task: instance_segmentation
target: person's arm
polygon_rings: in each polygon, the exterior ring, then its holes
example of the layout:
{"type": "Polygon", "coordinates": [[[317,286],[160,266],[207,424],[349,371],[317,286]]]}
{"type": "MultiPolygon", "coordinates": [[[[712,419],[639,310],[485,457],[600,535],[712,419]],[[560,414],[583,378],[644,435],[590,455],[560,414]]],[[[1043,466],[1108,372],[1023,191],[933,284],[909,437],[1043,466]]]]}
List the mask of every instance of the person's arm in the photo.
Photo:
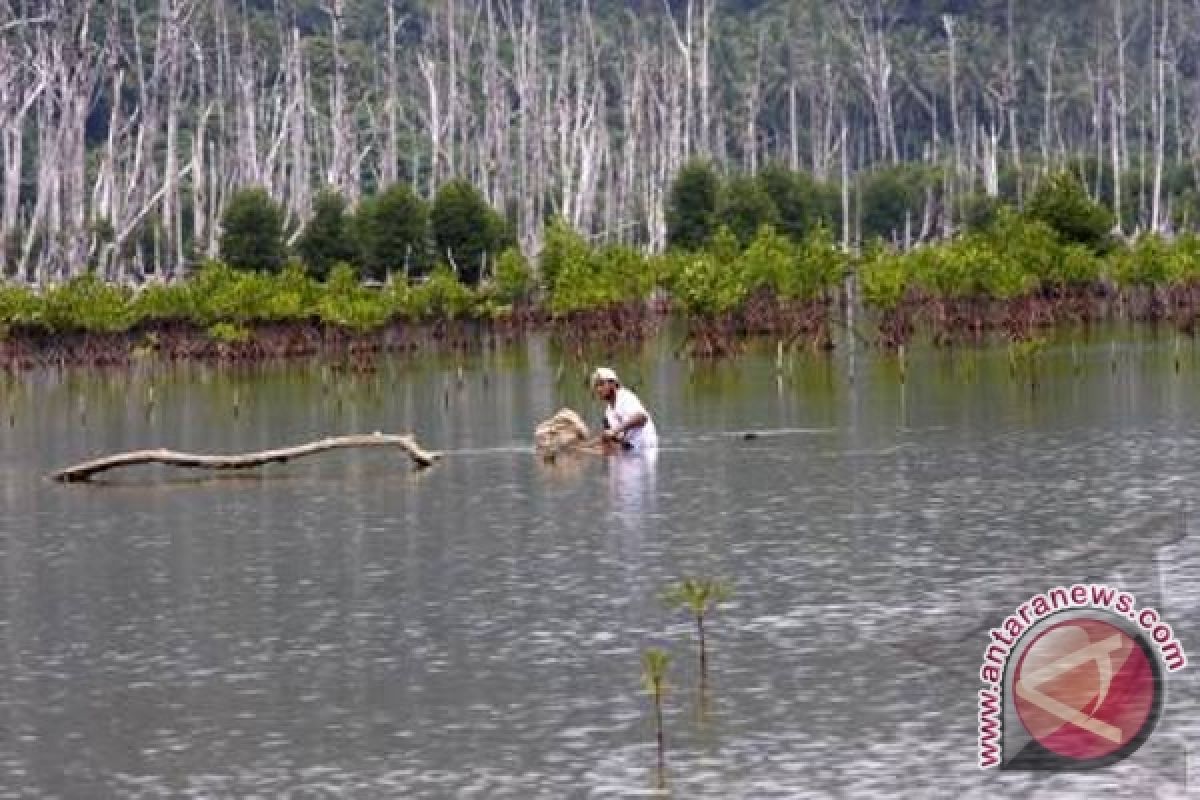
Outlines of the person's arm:
{"type": "Polygon", "coordinates": [[[616,409],[625,420],[610,431],[606,431],[606,435],[611,434],[612,440],[621,439],[628,430],[637,429],[646,425],[649,418],[639,400],[631,392],[623,391],[622,396],[618,398],[616,409]]]}
{"type": "Polygon", "coordinates": [[[643,427],[648,422],[648,416],[643,412],[634,412],[630,418],[617,427],[617,434],[622,435],[629,430],[643,427]]]}

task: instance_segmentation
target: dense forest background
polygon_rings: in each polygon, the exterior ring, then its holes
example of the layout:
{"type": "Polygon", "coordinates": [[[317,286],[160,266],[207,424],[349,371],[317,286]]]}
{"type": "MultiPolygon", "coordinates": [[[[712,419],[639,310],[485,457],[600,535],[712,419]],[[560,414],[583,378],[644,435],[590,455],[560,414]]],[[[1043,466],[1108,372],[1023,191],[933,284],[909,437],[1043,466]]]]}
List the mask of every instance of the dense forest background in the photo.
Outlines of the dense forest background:
{"type": "Polygon", "coordinates": [[[878,235],[901,246],[953,236],[1000,203],[1022,204],[1044,176],[1069,170],[1126,234],[1191,227],[1200,213],[1196,156],[1200,138],[1200,1],[1173,0],[454,0],[0,0],[0,262],[11,279],[38,284],[57,282],[92,269],[110,281],[176,275],[219,250],[222,217],[241,189],[258,186],[279,206],[289,245],[301,243],[315,205],[343,202],[352,210],[391,195],[394,224],[402,229],[404,213],[449,184],[473,187],[507,227],[494,237],[536,255],[553,218],[597,241],[630,243],[653,252],[669,246],[671,185],[689,161],[709,161],[724,175],[734,205],[761,201],[744,177],[774,170],[793,203],[816,208],[807,218],[827,224],[849,248],[878,235]]]}

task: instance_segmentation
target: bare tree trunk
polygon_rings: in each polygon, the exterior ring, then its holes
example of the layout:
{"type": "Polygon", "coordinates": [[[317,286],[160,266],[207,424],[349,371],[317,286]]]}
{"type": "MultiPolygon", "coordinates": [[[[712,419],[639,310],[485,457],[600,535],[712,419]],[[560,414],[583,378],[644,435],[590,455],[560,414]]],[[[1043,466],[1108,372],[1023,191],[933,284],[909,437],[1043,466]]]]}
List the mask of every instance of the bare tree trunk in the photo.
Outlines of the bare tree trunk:
{"type": "Polygon", "coordinates": [[[158,87],[166,94],[167,111],[162,216],[162,228],[165,238],[164,249],[173,260],[163,271],[168,278],[174,276],[184,260],[178,184],[179,162],[177,151],[180,125],[180,111],[183,89],[181,80],[183,55],[182,38],[187,15],[191,12],[186,3],[175,0],[160,0],[160,46],[165,67],[165,86],[158,87]]]}
{"type": "Polygon", "coordinates": [[[1166,55],[1169,32],[1170,6],[1169,0],[1163,0],[1161,15],[1161,30],[1157,38],[1157,46],[1153,46],[1153,64],[1155,76],[1155,85],[1152,97],[1152,110],[1154,122],[1154,164],[1150,229],[1154,232],[1161,232],[1164,225],[1162,210],[1162,187],[1164,164],[1166,112],[1166,55]]]}
{"type": "Polygon", "coordinates": [[[38,72],[31,70],[32,56],[27,44],[23,48],[25,52],[21,53],[7,41],[0,39],[0,153],[3,170],[3,201],[0,205],[0,271],[18,254],[9,247],[19,232],[19,218],[26,124],[28,115],[46,88],[46,78],[38,72]]]}
{"type": "Polygon", "coordinates": [[[405,22],[404,18],[397,19],[394,0],[387,0],[387,51],[385,79],[387,83],[385,90],[386,101],[384,117],[387,128],[381,172],[383,185],[389,187],[395,185],[399,178],[398,171],[400,155],[399,150],[399,128],[400,104],[399,89],[400,75],[397,51],[397,36],[405,22]]]}
{"type": "Polygon", "coordinates": [[[706,158],[711,155],[712,118],[711,81],[711,74],[709,49],[712,32],[712,17],[714,0],[701,0],[702,8],[700,66],[700,114],[699,145],[700,153],[706,158]]]}
{"type": "Polygon", "coordinates": [[[1009,130],[1010,145],[1013,163],[1019,175],[1022,170],[1021,147],[1021,138],[1017,123],[1019,98],[1019,70],[1017,65],[1014,40],[1015,36],[1015,0],[1008,0],[1006,20],[1007,28],[1007,66],[1005,80],[1005,101],[1009,130]]]}
{"type": "Polygon", "coordinates": [[[516,0],[497,0],[499,11],[508,28],[513,48],[513,80],[517,103],[517,148],[518,236],[522,248],[527,254],[534,255],[540,250],[541,230],[540,209],[541,205],[539,176],[541,159],[539,120],[539,93],[536,81],[540,71],[538,44],[538,5],[536,0],[520,0],[520,8],[515,7],[516,0]]]}
{"type": "Polygon", "coordinates": [[[961,129],[959,113],[957,67],[957,44],[955,36],[954,19],[950,14],[944,14],[941,19],[950,46],[948,55],[951,115],[954,156],[953,178],[948,184],[950,191],[946,199],[946,213],[948,224],[952,226],[956,217],[958,185],[962,178],[963,169],[961,143],[961,129]]]}
{"type": "Polygon", "coordinates": [[[1117,148],[1120,158],[1119,173],[1123,173],[1128,167],[1127,115],[1129,107],[1128,102],[1126,73],[1126,58],[1125,54],[1126,38],[1124,20],[1123,0],[1113,0],[1113,6],[1117,55],[1118,100],[1117,107],[1118,128],[1116,129],[1117,139],[1117,148]]]}
{"type": "Polygon", "coordinates": [[[856,54],[857,63],[875,118],[875,125],[880,157],[894,164],[900,163],[892,103],[891,81],[893,70],[887,43],[890,22],[882,0],[840,0],[840,6],[845,20],[843,37],[856,54]]]}
{"type": "Polygon", "coordinates": [[[842,213],[842,243],[843,251],[849,253],[851,249],[851,235],[850,178],[848,148],[848,143],[847,139],[848,133],[846,125],[843,119],[839,144],[841,159],[841,191],[842,213]]]}
{"type": "Polygon", "coordinates": [[[343,0],[329,0],[329,4],[325,9],[331,20],[331,41],[333,60],[333,70],[330,99],[330,126],[332,153],[327,180],[330,185],[340,192],[352,203],[358,199],[358,182],[355,175],[353,132],[352,123],[346,112],[346,81],[347,67],[342,39],[343,0]]]}
{"type": "Polygon", "coordinates": [[[693,121],[694,77],[694,40],[694,0],[686,0],[685,11],[685,28],[681,34],[668,0],[663,0],[670,27],[681,56],[684,75],[682,117],[683,124],[682,133],[682,147],[684,160],[691,154],[691,132],[693,121]]]}
{"type": "Polygon", "coordinates": [[[745,137],[742,144],[743,168],[751,174],[755,174],[758,169],[758,119],[761,107],[762,83],[762,63],[764,55],[766,31],[762,30],[759,35],[756,58],[753,72],[748,85],[745,89],[746,105],[745,115],[746,119],[745,137]]]}
{"type": "Polygon", "coordinates": [[[1041,141],[1043,168],[1049,170],[1054,162],[1053,155],[1054,101],[1053,79],[1056,39],[1052,37],[1051,41],[1046,53],[1046,66],[1044,78],[1043,107],[1043,127],[1041,141]]]}
{"type": "Polygon", "coordinates": [[[1113,177],[1113,196],[1112,200],[1116,231],[1120,233],[1123,227],[1122,216],[1122,182],[1121,133],[1121,115],[1118,102],[1110,102],[1111,127],[1110,137],[1113,177]]]}

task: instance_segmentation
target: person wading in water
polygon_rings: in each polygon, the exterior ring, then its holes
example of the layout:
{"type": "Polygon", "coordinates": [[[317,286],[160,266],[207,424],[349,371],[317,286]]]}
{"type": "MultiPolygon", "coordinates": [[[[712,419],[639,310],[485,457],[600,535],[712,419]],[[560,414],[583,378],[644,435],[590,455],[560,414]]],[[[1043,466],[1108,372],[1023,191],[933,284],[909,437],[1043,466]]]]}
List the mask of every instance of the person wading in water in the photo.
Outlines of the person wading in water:
{"type": "Polygon", "coordinates": [[[636,452],[657,448],[657,430],[653,421],[635,393],[621,386],[617,375],[611,368],[599,367],[592,375],[593,390],[605,404],[603,443],[636,452]]]}

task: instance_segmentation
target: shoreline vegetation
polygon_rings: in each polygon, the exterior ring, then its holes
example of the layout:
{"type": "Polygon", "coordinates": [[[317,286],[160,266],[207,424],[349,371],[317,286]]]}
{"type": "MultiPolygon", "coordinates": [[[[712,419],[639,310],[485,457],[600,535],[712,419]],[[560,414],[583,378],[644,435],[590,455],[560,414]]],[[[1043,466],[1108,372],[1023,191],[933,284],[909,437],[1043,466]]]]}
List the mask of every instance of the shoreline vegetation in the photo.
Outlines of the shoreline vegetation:
{"type": "Polygon", "coordinates": [[[183,280],[130,287],[104,282],[92,272],[40,291],[21,284],[0,283],[0,366],[14,371],[45,365],[112,366],[147,357],[247,361],[319,355],[334,357],[351,369],[371,370],[379,353],[476,348],[512,342],[530,331],[547,330],[572,349],[636,342],[655,332],[670,314],[685,319],[687,335],[678,353],[701,358],[735,356],[747,339],[766,335],[790,347],[832,350],[835,327],[846,325],[866,345],[900,350],[919,334],[942,346],[977,343],[999,335],[1013,344],[1034,341],[1044,329],[1120,319],[1168,323],[1193,336],[1200,327],[1200,238],[1190,233],[1172,237],[1145,234],[1129,241],[1114,232],[1113,218],[1067,173],[1046,178],[1022,211],[998,201],[955,237],[909,246],[876,238],[855,254],[834,239],[835,218],[787,200],[779,172],[766,173],[761,186],[742,176],[722,182],[705,163],[686,167],[672,186],[670,210],[671,249],[653,256],[623,244],[594,244],[560,220],[550,222],[536,265],[530,263],[505,231],[503,219],[461,184],[455,187],[455,211],[443,209],[432,229],[417,197],[372,199],[350,221],[337,198],[327,197],[294,248],[286,248],[278,210],[262,191],[248,191],[224,222],[222,260],[206,262],[183,280]],[[410,270],[413,243],[433,238],[447,259],[410,270]],[[396,260],[405,264],[402,273],[380,269],[396,260]]]}

